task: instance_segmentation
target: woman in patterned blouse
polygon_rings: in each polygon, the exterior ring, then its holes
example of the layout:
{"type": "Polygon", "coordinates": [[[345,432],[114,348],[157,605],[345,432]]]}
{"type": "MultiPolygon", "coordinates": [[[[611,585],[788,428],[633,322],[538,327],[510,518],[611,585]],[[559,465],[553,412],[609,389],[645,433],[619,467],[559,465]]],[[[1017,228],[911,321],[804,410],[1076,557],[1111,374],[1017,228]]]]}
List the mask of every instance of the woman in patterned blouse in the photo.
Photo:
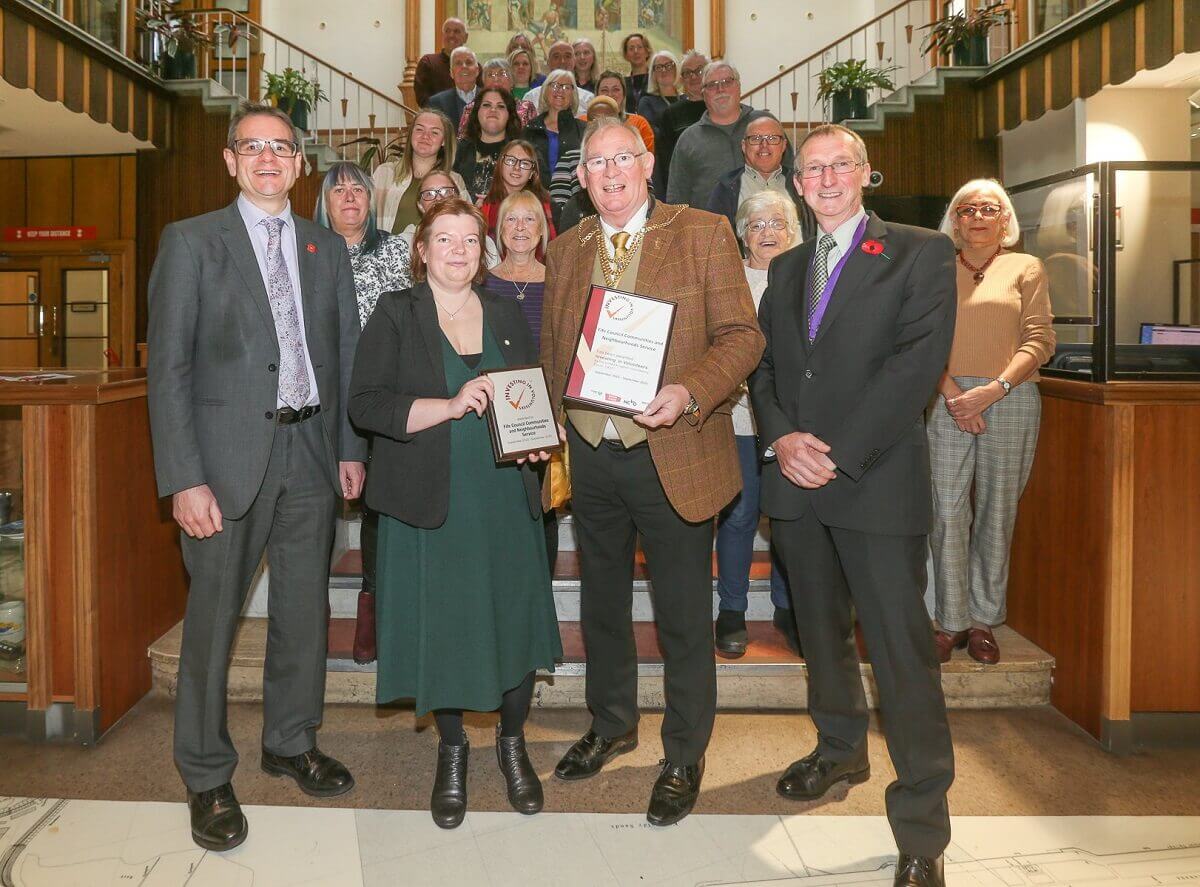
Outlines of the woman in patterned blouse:
{"type": "MultiPolygon", "coordinates": [[[[315,221],[343,236],[349,252],[361,325],[365,326],[380,295],[385,292],[408,289],[412,287],[410,250],[404,239],[379,230],[376,225],[373,182],[357,164],[343,161],[334,164],[324,178],[314,214],[315,221]]],[[[375,627],[375,562],[378,515],[364,506],[361,536],[363,584],[359,595],[353,657],[361,665],[376,659],[375,627]]]]}

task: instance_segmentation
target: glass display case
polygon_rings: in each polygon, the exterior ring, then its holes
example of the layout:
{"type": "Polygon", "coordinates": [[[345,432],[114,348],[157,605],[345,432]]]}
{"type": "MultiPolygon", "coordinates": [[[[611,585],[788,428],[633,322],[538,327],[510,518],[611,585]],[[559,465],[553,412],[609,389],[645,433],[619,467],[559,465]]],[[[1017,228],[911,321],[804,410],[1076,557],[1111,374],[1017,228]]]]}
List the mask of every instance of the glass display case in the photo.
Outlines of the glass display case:
{"type": "Polygon", "coordinates": [[[1018,249],[1040,257],[1046,266],[1058,342],[1055,355],[1041,371],[1045,375],[1099,382],[1125,380],[1200,381],[1200,242],[1192,234],[1193,209],[1200,194],[1200,162],[1113,161],[1091,164],[1009,188],[1022,236],[1018,249]]]}

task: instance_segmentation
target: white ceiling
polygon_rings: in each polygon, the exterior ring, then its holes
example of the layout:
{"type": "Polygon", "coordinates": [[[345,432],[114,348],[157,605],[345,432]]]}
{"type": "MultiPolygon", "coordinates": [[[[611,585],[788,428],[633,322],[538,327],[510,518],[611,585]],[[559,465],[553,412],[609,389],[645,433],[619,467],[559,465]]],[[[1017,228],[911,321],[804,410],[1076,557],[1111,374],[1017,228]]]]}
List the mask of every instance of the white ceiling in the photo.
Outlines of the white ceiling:
{"type": "Polygon", "coordinates": [[[43,100],[31,89],[18,89],[0,77],[0,156],[51,156],[129,153],[154,147],[150,142],[140,141],[131,134],[118,132],[110,125],[97,123],[86,114],[72,112],[60,103],[43,100]]]}

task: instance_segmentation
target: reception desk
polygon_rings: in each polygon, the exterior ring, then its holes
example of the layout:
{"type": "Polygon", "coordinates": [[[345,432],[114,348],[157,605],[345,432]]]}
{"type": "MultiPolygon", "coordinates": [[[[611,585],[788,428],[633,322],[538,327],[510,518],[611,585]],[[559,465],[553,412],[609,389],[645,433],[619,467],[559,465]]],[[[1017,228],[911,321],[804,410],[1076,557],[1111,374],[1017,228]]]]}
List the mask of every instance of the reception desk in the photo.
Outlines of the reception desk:
{"type": "Polygon", "coordinates": [[[1020,507],[1013,545],[1008,624],[1056,658],[1052,703],[1110,750],[1124,754],[1144,742],[1200,741],[1200,384],[1185,382],[1111,382],[1104,384],[1045,378],[1039,384],[1044,403],[1038,454],[1020,507]]]}
{"type": "Polygon", "coordinates": [[[0,652],[0,729],[23,732],[33,738],[60,738],[92,743],[151,689],[147,646],[183,617],[187,585],[180,555],[177,528],[155,490],[144,370],[34,371],[0,369],[0,378],[62,372],[64,379],[0,380],[0,490],[11,505],[8,524],[0,528],[0,608],[23,615],[22,638],[0,652]]]}

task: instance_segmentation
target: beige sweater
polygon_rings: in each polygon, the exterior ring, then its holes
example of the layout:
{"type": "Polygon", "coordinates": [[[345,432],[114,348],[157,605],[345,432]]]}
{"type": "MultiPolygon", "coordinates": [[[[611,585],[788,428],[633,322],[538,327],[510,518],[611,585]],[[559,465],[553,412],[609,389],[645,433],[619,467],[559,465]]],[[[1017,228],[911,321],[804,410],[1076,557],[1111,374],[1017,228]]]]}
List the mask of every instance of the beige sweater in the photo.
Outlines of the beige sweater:
{"type": "MultiPolygon", "coordinates": [[[[950,376],[971,376],[994,378],[1002,374],[1016,353],[1022,351],[1031,354],[1040,366],[1053,355],[1056,339],[1052,324],[1047,275],[1041,260],[1028,254],[1003,252],[989,266],[981,283],[975,284],[972,272],[956,261],[958,302],[956,327],[948,368],[950,376]]],[[[1038,379],[1036,371],[1031,379],[1038,379]]]]}

